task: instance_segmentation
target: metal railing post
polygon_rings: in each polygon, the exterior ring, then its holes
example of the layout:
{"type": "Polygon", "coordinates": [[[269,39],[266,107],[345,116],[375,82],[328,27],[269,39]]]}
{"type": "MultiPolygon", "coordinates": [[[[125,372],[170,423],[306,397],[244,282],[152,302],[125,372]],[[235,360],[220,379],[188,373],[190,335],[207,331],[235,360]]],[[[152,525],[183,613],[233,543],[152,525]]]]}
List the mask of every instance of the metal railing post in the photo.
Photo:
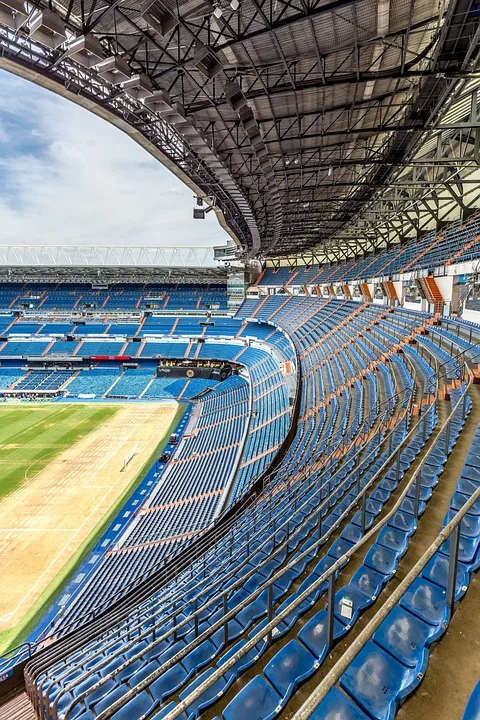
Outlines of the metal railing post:
{"type": "Polygon", "coordinates": [[[362,537],[365,533],[366,525],[366,494],[365,492],[362,496],[361,505],[361,531],[362,537]]]}
{"type": "Polygon", "coordinates": [[[450,420],[448,420],[446,424],[445,431],[445,437],[444,448],[445,456],[448,456],[449,452],[449,448],[450,430],[450,420]]]}
{"type": "Polygon", "coordinates": [[[421,486],[421,477],[422,473],[420,469],[420,471],[417,475],[415,482],[414,508],[414,513],[415,521],[418,521],[419,515],[420,494],[421,486]]]}
{"type": "MultiPolygon", "coordinates": [[[[267,591],[267,623],[271,622],[273,618],[273,584],[269,584],[267,591]]],[[[272,642],[272,631],[270,630],[267,636],[267,645],[270,646],[272,642]]]]}
{"type": "Polygon", "coordinates": [[[334,639],[334,617],[335,589],[335,575],[333,572],[328,579],[328,594],[327,601],[328,605],[327,624],[327,646],[329,652],[332,647],[334,639]]]}
{"type": "MultiPolygon", "coordinates": [[[[223,628],[224,632],[224,643],[226,647],[228,644],[228,637],[229,633],[228,628],[228,620],[229,619],[225,620],[223,628]]],[[[227,596],[225,593],[223,596],[223,610],[224,616],[226,616],[228,612],[228,601],[227,596]]]]}
{"type": "Polygon", "coordinates": [[[446,603],[450,610],[450,612],[453,612],[455,593],[457,568],[460,536],[460,523],[454,528],[450,537],[450,546],[446,597],[446,603]]]}
{"type": "Polygon", "coordinates": [[[396,479],[396,483],[398,484],[400,477],[399,479],[400,473],[400,447],[397,451],[396,458],[395,473],[396,479]]]}

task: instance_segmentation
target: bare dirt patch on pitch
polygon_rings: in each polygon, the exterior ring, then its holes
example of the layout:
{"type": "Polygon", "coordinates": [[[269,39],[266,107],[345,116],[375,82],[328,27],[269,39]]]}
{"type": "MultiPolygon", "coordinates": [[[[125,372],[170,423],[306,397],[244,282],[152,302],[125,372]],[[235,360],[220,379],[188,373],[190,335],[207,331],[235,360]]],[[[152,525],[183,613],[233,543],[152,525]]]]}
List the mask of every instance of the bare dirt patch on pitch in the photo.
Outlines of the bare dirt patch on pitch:
{"type": "Polygon", "coordinates": [[[161,403],[134,403],[121,405],[115,414],[68,449],[58,455],[32,479],[0,501],[0,562],[2,582],[0,597],[0,632],[15,627],[90,536],[98,525],[132,483],[165,434],[175,416],[179,405],[174,401],[161,403]],[[124,469],[124,458],[132,455],[132,449],[135,453],[124,469]]]}

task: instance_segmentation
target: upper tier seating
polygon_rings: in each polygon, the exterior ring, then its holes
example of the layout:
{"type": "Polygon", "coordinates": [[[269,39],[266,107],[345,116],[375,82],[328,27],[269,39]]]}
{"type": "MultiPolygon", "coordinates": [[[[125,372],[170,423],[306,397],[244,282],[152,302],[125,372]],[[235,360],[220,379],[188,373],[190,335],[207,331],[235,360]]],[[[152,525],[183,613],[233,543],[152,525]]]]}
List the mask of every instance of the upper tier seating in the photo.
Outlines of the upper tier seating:
{"type": "Polygon", "coordinates": [[[0,283],[0,310],[15,308],[46,310],[51,311],[103,309],[107,311],[141,309],[191,310],[216,308],[227,310],[227,294],[225,285],[201,285],[173,286],[168,284],[162,285],[118,284],[103,290],[93,290],[87,285],[65,283],[57,286],[13,283],[0,283]]]}
{"type": "MultiPolygon", "coordinates": [[[[424,236],[421,240],[415,239],[389,250],[365,257],[364,259],[337,264],[328,265],[301,266],[294,268],[283,266],[277,269],[268,267],[262,276],[258,284],[263,286],[314,285],[359,279],[369,279],[424,268],[429,269],[451,263],[458,263],[480,257],[480,214],[476,214],[462,224],[459,220],[437,234],[433,231],[424,236]]],[[[245,308],[249,312],[255,308],[253,303],[245,308]]]]}

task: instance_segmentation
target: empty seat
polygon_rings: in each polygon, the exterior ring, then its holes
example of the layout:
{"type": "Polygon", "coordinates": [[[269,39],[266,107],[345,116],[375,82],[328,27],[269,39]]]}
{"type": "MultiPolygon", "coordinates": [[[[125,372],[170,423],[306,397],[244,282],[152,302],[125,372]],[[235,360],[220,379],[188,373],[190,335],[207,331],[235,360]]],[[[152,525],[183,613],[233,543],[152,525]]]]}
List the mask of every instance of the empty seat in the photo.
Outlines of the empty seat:
{"type": "Polygon", "coordinates": [[[462,720],[480,720],[480,680],[476,685],[469,699],[463,715],[462,720]]]}
{"type": "Polygon", "coordinates": [[[340,685],[355,701],[369,715],[375,720],[389,720],[393,718],[396,706],[404,696],[408,694],[415,683],[419,682],[415,670],[406,667],[374,642],[369,641],[352,662],[341,678],[340,685]]]}
{"type": "Polygon", "coordinates": [[[281,697],[267,681],[263,676],[257,675],[244,687],[239,692],[226,707],[222,714],[224,720],[237,720],[245,718],[249,720],[272,720],[280,712],[282,699],[281,697]]]}
{"type": "Polygon", "coordinates": [[[282,698],[289,698],[297,688],[300,683],[312,675],[319,666],[318,659],[307,650],[305,646],[295,640],[291,640],[282,648],[278,651],[264,669],[264,673],[271,684],[277,691],[282,698]]]}

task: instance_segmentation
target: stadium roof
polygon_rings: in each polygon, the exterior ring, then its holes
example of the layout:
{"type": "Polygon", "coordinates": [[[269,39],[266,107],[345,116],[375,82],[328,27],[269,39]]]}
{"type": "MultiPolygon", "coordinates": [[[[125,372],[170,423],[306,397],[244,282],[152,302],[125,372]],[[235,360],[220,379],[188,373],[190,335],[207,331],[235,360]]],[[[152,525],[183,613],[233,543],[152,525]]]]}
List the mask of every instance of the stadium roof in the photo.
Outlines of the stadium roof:
{"type": "Polygon", "coordinates": [[[0,282],[91,282],[95,284],[120,282],[163,283],[207,283],[226,282],[227,274],[226,267],[214,264],[211,248],[191,247],[168,248],[109,246],[98,247],[88,246],[81,247],[61,246],[41,247],[37,246],[0,246],[0,282]]]}
{"type": "Polygon", "coordinates": [[[59,0],[28,4],[38,9],[30,13],[20,0],[2,0],[0,7],[0,65],[67,95],[123,128],[214,205],[221,220],[248,255],[265,257],[309,255],[313,250],[318,261],[344,259],[392,244],[450,217],[452,210],[463,212],[476,201],[480,131],[477,88],[480,83],[478,61],[480,32],[477,4],[472,0],[261,0],[59,0]]]}

